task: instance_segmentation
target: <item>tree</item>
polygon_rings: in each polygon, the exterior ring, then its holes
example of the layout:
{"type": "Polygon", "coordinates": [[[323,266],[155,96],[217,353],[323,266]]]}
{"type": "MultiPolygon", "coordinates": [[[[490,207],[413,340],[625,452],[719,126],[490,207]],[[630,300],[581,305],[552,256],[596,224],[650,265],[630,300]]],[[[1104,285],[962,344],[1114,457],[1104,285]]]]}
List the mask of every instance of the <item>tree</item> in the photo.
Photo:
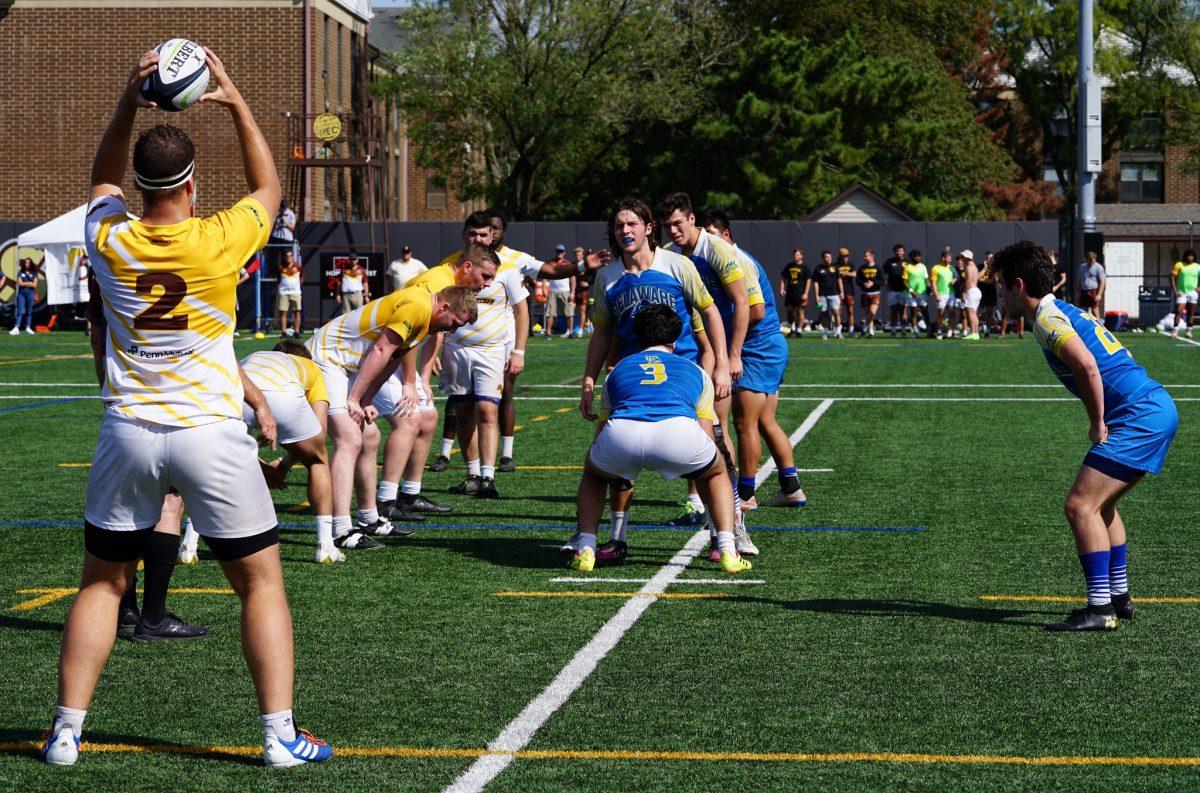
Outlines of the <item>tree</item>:
{"type": "Polygon", "coordinates": [[[723,36],[717,8],[710,0],[498,0],[422,0],[399,20],[411,43],[394,56],[395,75],[382,82],[381,91],[394,94],[406,117],[420,164],[434,169],[466,199],[480,199],[509,209],[516,218],[542,218],[551,203],[564,215],[579,211],[580,195],[608,156],[641,128],[685,119],[700,100],[695,75],[716,63],[733,41],[723,36]]]}

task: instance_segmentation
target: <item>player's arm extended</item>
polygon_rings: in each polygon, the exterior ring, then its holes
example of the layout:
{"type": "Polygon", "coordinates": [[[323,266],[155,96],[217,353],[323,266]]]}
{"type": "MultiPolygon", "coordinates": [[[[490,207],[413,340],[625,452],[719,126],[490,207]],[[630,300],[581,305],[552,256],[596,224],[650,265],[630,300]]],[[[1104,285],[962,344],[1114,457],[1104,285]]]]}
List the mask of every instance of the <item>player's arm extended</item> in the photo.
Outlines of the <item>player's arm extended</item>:
{"type": "Polygon", "coordinates": [[[525,350],[528,338],[530,323],[530,312],[527,298],[513,304],[515,331],[514,346],[507,364],[507,372],[512,375],[518,375],[523,371],[525,364],[525,350]]]}
{"type": "Polygon", "coordinates": [[[120,195],[122,182],[128,161],[129,144],[134,117],[139,108],[156,106],[142,96],[140,88],[142,81],[158,68],[159,54],[152,50],[143,54],[130,73],[123,93],[97,148],[91,173],[89,202],[106,195],[120,195]]]}
{"type": "Polygon", "coordinates": [[[749,325],[750,313],[748,301],[747,282],[745,278],[739,278],[724,285],[725,290],[733,304],[733,310],[731,334],[728,340],[728,363],[732,380],[740,378],[742,371],[741,354],[747,331],[749,325]]]}
{"type": "Polygon", "coordinates": [[[595,382],[600,370],[607,358],[612,345],[611,331],[606,328],[596,328],[589,340],[584,373],[582,383],[582,390],[579,408],[581,415],[588,421],[596,421],[597,415],[593,410],[595,382]]]}
{"type": "MultiPolygon", "coordinates": [[[[397,333],[389,328],[384,328],[368,352],[363,356],[355,382],[347,397],[347,412],[352,420],[359,422],[368,417],[362,405],[369,405],[381,384],[393,373],[400,364],[402,356],[396,355],[402,344],[402,339],[397,333]]],[[[406,388],[404,397],[408,398],[410,389],[406,388]]]]}
{"type": "Polygon", "coordinates": [[[713,377],[716,399],[721,400],[728,396],[731,390],[730,362],[728,357],[723,324],[718,310],[715,304],[711,304],[701,311],[706,333],[711,343],[715,360],[713,377]]]}
{"type": "Polygon", "coordinates": [[[1102,378],[1094,357],[1083,342],[1077,335],[1065,341],[1057,355],[1073,373],[1076,384],[1089,416],[1091,438],[1094,443],[1103,443],[1108,433],[1104,421],[1104,399],[1102,378]]]}
{"type": "Polygon", "coordinates": [[[248,378],[239,364],[238,369],[243,388],[245,402],[253,411],[260,430],[260,445],[270,445],[271,449],[276,449],[276,424],[265,398],[260,389],[248,378]]]}

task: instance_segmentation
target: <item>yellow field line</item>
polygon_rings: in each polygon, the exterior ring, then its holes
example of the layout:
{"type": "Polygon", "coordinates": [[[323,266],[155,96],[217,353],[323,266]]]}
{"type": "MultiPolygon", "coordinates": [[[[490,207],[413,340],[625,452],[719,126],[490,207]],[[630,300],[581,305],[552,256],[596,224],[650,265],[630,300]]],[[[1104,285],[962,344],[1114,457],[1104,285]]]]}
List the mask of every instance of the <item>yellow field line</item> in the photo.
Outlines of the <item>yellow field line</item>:
{"type": "Polygon", "coordinates": [[[554,412],[559,414],[571,412],[574,409],[570,407],[560,408],[555,410],[554,412]]]}
{"type": "MultiPolygon", "coordinates": [[[[17,590],[18,594],[35,594],[39,596],[15,605],[8,610],[18,612],[29,611],[50,604],[66,597],[72,596],[78,592],[78,588],[26,588],[17,590]]],[[[171,594],[220,595],[235,595],[234,590],[226,588],[172,588],[167,591],[171,594]]]]}
{"type": "MultiPolygon", "coordinates": [[[[1004,755],[868,752],[816,753],[777,753],[631,750],[523,750],[512,752],[465,748],[367,747],[334,746],[335,757],[390,758],[474,759],[488,755],[509,756],[520,759],[601,760],[644,760],[676,762],[834,763],[882,763],[905,764],[1068,766],[1145,766],[1190,767],[1200,766],[1200,756],[1024,756],[1004,755]]],[[[260,746],[178,745],[149,744],[145,745],[96,743],[84,742],[81,747],[84,752],[103,753],[156,753],[190,755],[225,755],[233,757],[257,756],[262,751],[260,746]]],[[[37,741],[0,742],[0,751],[35,751],[41,746],[37,741]]]]}
{"type": "Polygon", "coordinates": [[[65,462],[57,464],[59,468],[90,468],[93,464],[89,462],[65,462]]]}
{"type": "Polygon", "coordinates": [[[539,422],[544,421],[549,419],[551,417],[548,415],[539,415],[541,416],[536,416],[530,419],[531,422],[539,422]]]}
{"type": "Polygon", "coordinates": [[[309,502],[306,500],[287,508],[286,511],[293,514],[297,514],[307,512],[311,506],[309,502]]]}
{"type": "Polygon", "coordinates": [[[576,471],[583,470],[583,466],[579,465],[521,465],[518,470],[525,471],[529,470],[536,471],[576,471]]]}
{"type": "Polygon", "coordinates": [[[629,592],[577,591],[500,591],[492,594],[498,597],[560,598],[619,598],[626,599],[638,597],[647,597],[663,599],[711,599],[728,597],[728,593],[719,592],[715,593],[651,593],[629,592]]]}
{"type": "Polygon", "coordinates": [[[64,360],[92,358],[92,354],[81,354],[79,355],[54,355],[38,357],[0,361],[0,366],[13,365],[41,362],[59,360],[64,360]]]}
{"type": "MultiPolygon", "coordinates": [[[[979,596],[981,600],[990,601],[1023,602],[1067,603],[1086,603],[1086,597],[1068,596],[1038,595],[1014,595],[987,594],[979,596]]],[[[1138,604],[1200,604],[1200,597],[1139,597],[1134,600],[1138,604]]]]}

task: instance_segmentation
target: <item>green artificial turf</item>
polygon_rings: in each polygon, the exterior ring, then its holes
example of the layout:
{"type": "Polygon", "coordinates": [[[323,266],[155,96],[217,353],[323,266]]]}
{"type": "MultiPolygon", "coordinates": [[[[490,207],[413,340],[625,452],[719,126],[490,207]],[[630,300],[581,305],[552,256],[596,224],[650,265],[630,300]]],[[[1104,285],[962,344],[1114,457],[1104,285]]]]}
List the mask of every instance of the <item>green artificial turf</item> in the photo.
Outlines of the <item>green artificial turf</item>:
{"type": "MultiPolygon", "coordinates": [[[[825,399],[835,400],[796,447],[796,465],[833,471],[801,475],[810,503],[804,510],[758,509],[748,519],[761,553],[749,574],[763,585],[670,586],[669,592],[726,593],[722,599],[657,600],[531,741],[528,750],[599,752],[582,758],[517,758],[488,787],[497,791],[938,788],[1195,788],[1197,768],[1119,764],[1064,766],[867,759],[808,760],[790,755],[898,754],[1171,758],[1200,756],[1200,720],[1193,705],[1199,604],[1147,604],[1115,634],[1053,635],[1040,628],[1072,604],[981,600],[984,594],[1077,596],[1083,587],[1061,503],[1088,444],[1084,409],[1056,384],[1031,338],[971,342],[881,338],[873,340],[795,340],[778,420],[789,434],[825,399]],[[684,753],[783,754],[778,760],[684,759],[684,753]]],[[[640,583],[554,583],[549,578],[570,575],[556,551],[573,524],[577,475],[593,431],[575,411],[580,376],[586,341],[532,340],[518,405],[517,464],[557,468],[499,475],[500,501],[485,503],[443,493],[463,476],[458,455],[450,472],[426,475],[425,490],[457,511],[378,553],[353,553],[343,565],[313,565],[311,517],[287,511],[305,498],[301,470],[275,496],[296,635],[298,720],[338,747],[480,750],[537,695],[623,604],[621,599],[497,597],[501,591],[634,591],[640,583]]],[[[95,396],[83,335],[32,336],[0,337],[0,649],[0,744],[0,785],[10,789],[276,788],[438,790],[471,764],[472,757],[337,757],[324,767],[264,771],[256,758],[194,747],[257,747],[262,739],[252,690],[239,649],[237,600],[227,595],[173,594],[171,610],[212,630],[202,642],[142,645],[118,641],[87,718],[85,742],[183,748],[190,753],[86,751],[74,769],[50,769],[22,744],[36,739],[53,715],[58,640],[69,597],[26,611],[11,608],[38,595],[20,590],[76,586],[82,553],[80,518],[101,406],[95,396]]],[[[1130,576],[1135,598],[1200,595],[1193,487],[1199,402],[1180,401],[1181,428],[1162,476],[1147,479],[1121,503],[1130,534],[1130,576]]],[[[620,568],[598,568],[593,577],[649,578],[684,545],[689,531],[640,530],[638,524],[661,524],[678,510],[683,488],[644,474],[634,498],[630,561],[620,568]]],[[[1120,340],[1178,400],[1198,399],[1200,349],[1159,336],[1124,334],[1120,340]]],[[[225,587],[202,543],[200,565],[176,569],[174,588],[225,587]]],[[[719,578],[719,569],[701,553],[680,578],[719,578]]],[[[239,340],[239,355],[270,344],[239,340]]],[[[772,476],[758,495],[776,491],[772,476]]]]}

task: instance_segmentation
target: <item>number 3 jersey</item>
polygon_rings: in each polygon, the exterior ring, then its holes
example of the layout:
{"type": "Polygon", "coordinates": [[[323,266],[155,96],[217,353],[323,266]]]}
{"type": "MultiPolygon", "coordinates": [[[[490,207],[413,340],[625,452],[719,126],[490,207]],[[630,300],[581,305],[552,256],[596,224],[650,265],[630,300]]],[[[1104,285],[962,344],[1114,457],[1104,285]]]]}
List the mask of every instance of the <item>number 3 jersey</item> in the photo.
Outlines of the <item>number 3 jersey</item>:
{"type": "Polygon", "coordinates": [[[1041,301],[1037,309],[1034,330],[1035,337],[1042,347],[1051,370],[1071,393],[1078,397],[1080,393],[1072,371],[1059,357],[1063,346],[1072,338],[1079,338],[1095,359],[1102,379],[1105,415],[1106,419],[1118,409],[1135,401],[1162,385],[1149,377],[1146,371],[1134,361],[1127,349],[1092,315],[1048,293],[1041,301]]]}
{"type": "Polygon", "coordinates": [[[105,376],[101,395],[109,409],[121,415],[161,425],[189,427],[242,417],[243,392],[232,341],[235,324],[236,286],[240,267],[267,242],[271,224],[267,212],[257,200],[249,197],[207,219],[191,218],[172,225],[148,226],[130,216],[121,195],[100,197],[88,204],[84,231],[94,282],[99,286],[107,328],[105,376]]]}
{"type": "Polygon", "coordinates": [[[624,357],[608,375],[602,391],[600,412],[602,418],[622,419],[647,422],[655,422],[677,417],[714,420],[713,404],[714,396],[713,384],[707,373],[687,359],[659,348],[652,348],[624,357]]]}

